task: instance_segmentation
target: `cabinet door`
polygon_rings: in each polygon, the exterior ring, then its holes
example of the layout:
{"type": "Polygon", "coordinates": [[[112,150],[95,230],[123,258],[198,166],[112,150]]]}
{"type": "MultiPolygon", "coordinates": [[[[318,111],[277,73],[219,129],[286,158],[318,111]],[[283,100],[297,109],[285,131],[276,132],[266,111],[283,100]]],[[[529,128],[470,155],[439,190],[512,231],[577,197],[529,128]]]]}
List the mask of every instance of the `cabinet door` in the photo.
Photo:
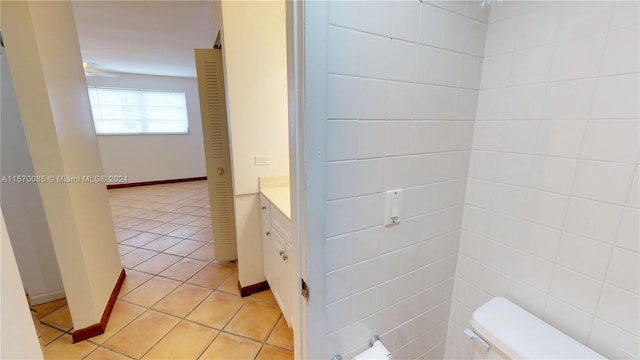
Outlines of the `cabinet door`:
{"type": "Polygon", "coordinates": [[[276,267],[278,259],[277,254],[278,253],[275,247],[274,240],[272,236],[268,230],[262,234],[263,258],[263,264],[264,274],[267,281],[272,288],[274,287],[275,273],[277,271],[276,267]]]}
{"type": "Polygon", "coordinates": [[[284,261],[285,283],[285,308],[281,310],[290,328],[295,322],[294,315],[295,313],[294,308],[296,303],[297,295],[299,294],[298,289],[298,285],[296,264],[296,254],[293,247],[287,242],[285,242],[286,261],[284,261]]]}
{"type": "Polygon", "coordinates": [[[260,198],[260,202],[261,218],[262,226],[265,227],[265,226],[270,227],[271,219],[270,213],[271,211],[271,204],[261,193],[260,198]]]}
{"type": "Polygon", "coordinates": [[[273,231],[271,235],[274,241],[272,242],[275,246],[274,259],[274,272],[273,277],[274,279],[273,284],[270,284],[275,298],[283,313],[286,311],[287,305],[286,298],[287,300],[286,285],[287,280],[286,273],[286,262],[283,257],[286,253],[286,244],[277,231],[273,231]]]}
{"type": "Polygon", "coordinates": [[[291,232],[291,228],[290,221],[277,207],[273,206],[270,216],[271,224],[274,229],[279,232],[279,233],[284,239],[288,241],[291,232]]]}
{"type": "Polygon", "coordinates": [[[274,267],[276,263],[277,259],[274,254],[277,254],[274,243],[273,237],[271,236],[270,213],[270,203],[261,194],[260,198],[261,214],[262,219],[261,226],[262,252],[263,256],[263,269],[265,277],[268,283],[273,287],[274,267]]]}

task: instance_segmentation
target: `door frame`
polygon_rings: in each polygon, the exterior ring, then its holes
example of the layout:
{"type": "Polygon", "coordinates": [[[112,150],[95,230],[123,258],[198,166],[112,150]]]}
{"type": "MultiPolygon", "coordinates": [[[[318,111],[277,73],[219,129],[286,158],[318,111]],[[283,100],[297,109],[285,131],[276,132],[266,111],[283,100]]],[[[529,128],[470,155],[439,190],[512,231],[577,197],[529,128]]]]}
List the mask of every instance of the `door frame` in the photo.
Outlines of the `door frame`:
{"type": "MultiPolygon", "coordinates": [[[[296,269],[296,279],[305,278],[304,254],[306,253],[304,238],[301,234],[305,224],[304,203],[303,185],[304,181],[303,131],[304,127],[302,102],[304,97],[302,91],[304,79],[300,70],[303,66],[303,55],[301,48],[303,38],[302,27],[302,9],[304,5],[301,1],[285,1],[286,21],[287,77],[289,157],[290,194],[291,210],[291,232],[292,240],[296,243],[298,263],[296,269]]],[[[306,330],[306,310],[305,301],[301,295],[301,285],[296,280],[294,308],[296,324],[291,324],[294,332],[294,359],[301,359],[308,358],[306,348],[307,343],[306,330]]]]}
{"type": "Polygon", "coordinates": [[[324,347],[325,339],[325,222],[326,200],[325,196],[327,104],[327,58],[328,2],[295,0],[286,2],[287,36],[287,64],[288,84],[291,210],[292,237],[298,246],[298,279],[304,279],[309,287],[309,296],[306,300],[301,294],[301,282],[297,282],[296,291],[297,323],[294,329],[294,355],[296,359],[314,359],[329,358],[324,347]]]}

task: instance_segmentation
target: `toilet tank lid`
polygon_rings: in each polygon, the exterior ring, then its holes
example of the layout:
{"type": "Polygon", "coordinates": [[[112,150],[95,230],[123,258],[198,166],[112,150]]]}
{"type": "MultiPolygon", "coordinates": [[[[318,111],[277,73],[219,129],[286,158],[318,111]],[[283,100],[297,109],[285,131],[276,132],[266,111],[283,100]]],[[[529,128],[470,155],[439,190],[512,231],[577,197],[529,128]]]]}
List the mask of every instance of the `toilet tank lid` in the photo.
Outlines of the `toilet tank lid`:
{"type": "Polygon", "coordinates": [[[476,309],[472,316],[471,325],[475,332],[512,359],[605,359],[604,357],[506,299],[501,297],[497,297],[476,309]]]}

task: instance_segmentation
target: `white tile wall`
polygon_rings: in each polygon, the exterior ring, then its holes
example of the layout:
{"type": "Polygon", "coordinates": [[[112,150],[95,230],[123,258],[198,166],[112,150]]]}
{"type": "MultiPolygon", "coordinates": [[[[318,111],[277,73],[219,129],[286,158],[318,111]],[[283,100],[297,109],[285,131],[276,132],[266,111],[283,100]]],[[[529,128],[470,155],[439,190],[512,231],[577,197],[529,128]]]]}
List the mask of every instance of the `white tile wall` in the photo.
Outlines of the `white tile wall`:
{"type": "Polygon", "coordinates": [[[597,34],[605,32],[609,29],[610,19],[610,15],[616,2],[608,1],[577,1],[575,2],[564,2],[560,4],[560,21],[558,25],[558,31],[556,37],[559,40],[564,40],[592,34],[597,34]]]}
{"type": "MultiPolygon", "coordinates": [[[[390,37],[392,24],[392,1],[362,1],[361,31],[377,34],[384,36],[390,37]]],[[[331,7],[335,6],[333,3],[329,5],[330,13],[332,12],[331,7]]]]}
{"type": "Polygon", "coordinates": [[[488,9],[477,2],[363,1],[331,1],[328,5],[328,92],[326,210],[325,341],[327,358],[339,353],[345,358],[365,348],[370,335],[378,334],[399,359],[419,358],[423,356],[443,357],[459,241],[464,196],[484,47],[488,9]],[[383,224],[383,191],[396,188],[405,188],[403,217],[399,225],[386,228],[383,224]]]}
{"type": "Polygon", "coordinates": [[[543,119],[584,119],[589,117],[591,111],[596,83],[596,79],[583,79],[560,82],[552,82],[547,85],[547,94],[543,114],[543,119]]]}
{"type": "Polygon", "coordinates": [[[593,160],[600,160],[613,162],[634,163],[638,162],[638,152],[630,151],[636,143],[637,139],[637,135],[640,131],[640,123],[636,120],[605,121],[595,120],[590,120],[587,125],[581,157],[593,160]]]}
{"type": "Polygon", "coordinates": [[[639,340],[640,278],[638,187],[639,112],[638,2],[587,1],[583,2],[507,2],[494,3],[490,14],[465,201],[460,248],[449,323],[445,358],[468,358],[469,342],[461,333],[475,308],[494,296],[506,297],[609,358],[640,358],[639,340]]]}
{"type": "Polygon", "coordinates": [[[440,46],[442,39],[442,28],[444,20],[444,16],[445,10],[439,8],[434,6],[420,6],[419,39],[420,43],[433,46],[440,46]]]}
{"type": "Polygon", "coordinates": [[[326,334],[327,357],[339,352],[348,357],[363,349],[369,336],[377,332],[399,358],[465,358],[469,340],[460,335],[474,308],[495,295],[505,296],[610,358],[638,358],[638,343],[639,245],[638,206],[638,96],[638,4],[633,2],[501,2],[494,4],[490,14],[479,2],[435,1],[363,1],[331,1],[329,5],[328,52],[326,334]],[[403,223],[394,229],[382,226],[382,191],[398,187],[406,188],[403,223]]]}
{"type": "Polygon", "coordinates": [[[338,27],[330,27],[329,34],[328,52],[336,55],[329,58],[328,67],[330,72],[336,74],[358,76],[360,67],[360,33],[346,28],[338,27]]]}
{"type": "Polygon", "coordinates": [[[634,72],[638,72],[639,62],[638,53],[638,49],[640,41],[639,36],[639,31],[637,26],[632,26],[623,28],[619,30],[610,32],[607,38],[605,55],[602,61],[602,74],[618,74],[634,72]]]}
{"type": "MultiPolygon", "coordinates": [[[[361,55],[360,60],[360,76],[365,77],[383,79],[387,79],[388,77],[389,68],[391,39],[386,37],[364,33],[362,33],[361,38],[360,51],[361,55]]],[[[357,51],[358,47],[346,50],[349,52],[357,51]]],[[[331,34],[330,32],[329,37],[329,43],[331,43],[331,34]]],[[[329,59],[334,58],[333,54],[329,59]]],[[[334,56],[340,56],[339,53],[334,56]]]]}
{"type": "Polygon", "coordinates": [[[599,78],[593,102],[591,117],[598,119],[636,119],[640,116],[639,105],[637,100],[640,95],[638,83],[639,79],[638,73],[631,74],[599,78]]]}
{"type": "Polygon", "coordinates": [[[591,77],[598,75],[607,33],[601,33],[596,35],[578,38],[570,40],[555,43],[554,53],[549,78],[550,81],[577,79],[591,77]]]}
{"type": "Polygon", "coordinates": [[[394,80],[408,82],[415,82],[416,68],[417,44],[406,41],[393,39],[391,42],[391,61],[389,69],[389,79],[394,80]]]}

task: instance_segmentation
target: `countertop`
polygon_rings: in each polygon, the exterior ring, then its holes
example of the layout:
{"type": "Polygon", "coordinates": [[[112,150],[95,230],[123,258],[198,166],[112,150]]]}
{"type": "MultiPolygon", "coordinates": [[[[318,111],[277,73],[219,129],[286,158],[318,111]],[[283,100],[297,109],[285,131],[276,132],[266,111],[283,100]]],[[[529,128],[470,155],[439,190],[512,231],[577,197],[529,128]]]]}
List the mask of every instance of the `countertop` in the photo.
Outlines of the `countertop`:
{"type": "Polygon", "coordinates": [[[260,178],[260,193],[262,194],[279,210],[289,219],[291,219],[290,188],[288,182],[278,181],[274,181],[271,179],[276,179],[280,177],[276,177],[272,178],[260,178]]]}

